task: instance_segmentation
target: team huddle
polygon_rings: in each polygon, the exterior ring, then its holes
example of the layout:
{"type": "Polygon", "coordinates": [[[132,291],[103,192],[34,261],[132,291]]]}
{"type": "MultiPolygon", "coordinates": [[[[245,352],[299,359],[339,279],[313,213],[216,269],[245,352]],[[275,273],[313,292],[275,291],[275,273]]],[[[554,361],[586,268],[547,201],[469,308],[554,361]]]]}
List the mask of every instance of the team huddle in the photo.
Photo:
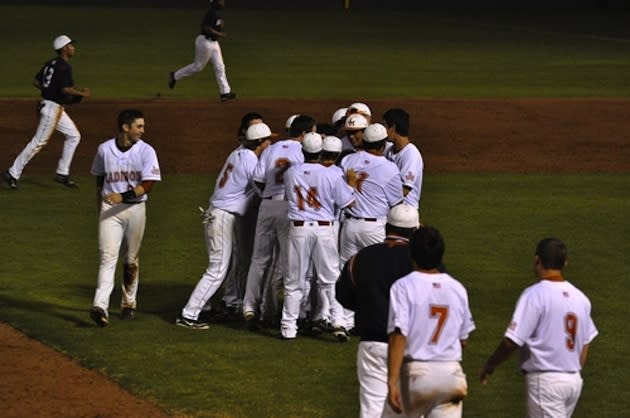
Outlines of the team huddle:
{"type": "MultiPolygon", "coordinates": [[[[329,334],[342,343],[358,337],[357,367],[361,417],[461,417],[468,386],[461,364],[465,344],[475,327],[466,287],[451,275],[442,261],[446,246],[439,229],[419,223],[424,165],[422,154],[410,138],[410,115],[402,108],[389,108],[377,122],[368,105],[358,102],[333,111],[330,123],[320,123],[308,114],[289,115],[282,134],[273,133],[260,113],[246,113],[241,120],[237,137],[239,145],[230,153],[216,179],[208,208],[200,208],[208,255],[208,265],[174,322],[179,327],[203,331],[214,323],[229,320],[244,321],[251,332],[264,328],[278,329],[280,338],[289,341],[302,336],[329,334]],[[213,297],[222,288],[221,303],[213,297]]],[[[534,252],[533,270],[538,282],[523,291],[500,345],[481,369],[480,380],[485,384],[495,369],[515,351],[521,351],[520,367],[526,379],[528,417],[571,417],[582,390],[581,369],[586,361],[589,345],[598,333],[591,317],[591,303],[585,295],[562,276],[567,260],[567,245],[554,237],[540,240],[534,252]]],[[[90,172],[96,177],[100,264],[90,317],[100,327],[109,326],[109,309],[118,258],[123,257],[121,320],[133,320],[136,316],[139,275],[139,253],[146,223],[146,202],[154,184],[162,179],[156,150],[143,139],[145,120],[141,111],[127,108],[118,115],[118,133],[98,147],[90,172]]],[[[52,43],[59,56],[45,64],[34,80],[41,93],[40,124],[34,137],[3,176],[8,186],[14,190],[27,163],[45,144],[56,129],[67,137],[54,180],[69,188],[79,187],[69,176],[70,162],[81,136],[63,106],[90,96],[90,90],[74,88],[69,60],[76,50],[70,38],[62,34],[52,43]]],[[[210,47],[217,49],[216,39],[222,35],[215,12],[224,6],[219,0],[203,22],[196,53],[210,47]]],[[[212,53],[222,102],[233,99],[219,51],[212,53]]],[[[169,86],[204,67],[210,53],[203,60],[170,74],[169,86]]]]}

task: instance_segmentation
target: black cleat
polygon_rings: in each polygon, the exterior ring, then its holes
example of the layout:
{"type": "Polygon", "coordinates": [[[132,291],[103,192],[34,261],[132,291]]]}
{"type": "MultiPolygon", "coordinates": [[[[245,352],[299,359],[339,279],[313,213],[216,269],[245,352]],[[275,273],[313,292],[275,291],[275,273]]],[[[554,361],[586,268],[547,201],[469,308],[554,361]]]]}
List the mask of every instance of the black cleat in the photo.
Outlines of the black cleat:
{"type": "Polygon", "coordinates": [[[209,324],[201,321],[188,319],[180,315],[175,322],[176,325],[184,328],[196,330],[206,330],[210,328],[209,324]]]}
{"type": "Polygon", "coordinates": [[[100,327],[106,327],[108,324],[108,319],[107,315],[104,310],[98,307],[93,307],[90,311],[90,318],[100,327]]]}
{"type": "Polygon", "coordinates": [[[349,335],[345,328],[341,326],[333,328],[333,336],[340,342],[347,342],[351,339],[349,335]]]}
{"type": "Polygon", "coordinates": [[[14,190],[18,189],[17,188],[17,179],[16,179],[10,174],[8,170],[6,171],[5,171],[3,175],[6,182],[9,187],[10,188],[14,190]]]}
{"type": "Polygon", "coordinates": [[[123,308],[120,314],[120,319],[123,320],[135,320],[136,316],[136,309],[128,307],[124,307],[126,308],[123,308]]]}
{"type": "Polygon", "coordinates": [[[220,97],[221,102],[224,102],[235,99],[236,97],[236,93],[230,92],[231,93],[221,94],[220,97]]]}
{"type": "Polygon", "coordinates": [[[77,183],[70,179],[69,175],[66,175],[56,174],[54,180],[54,181],[63,185],[69,188],[77,189],[79,187],[77,183]]]}
{"type": "Polygon", "coordinates": [[[169,74],[169,78],[168,85],[169,89],[174,89],[174,88],[176,84],[176,80],[174,77],[174,72],[170,72],[169,74]]]}

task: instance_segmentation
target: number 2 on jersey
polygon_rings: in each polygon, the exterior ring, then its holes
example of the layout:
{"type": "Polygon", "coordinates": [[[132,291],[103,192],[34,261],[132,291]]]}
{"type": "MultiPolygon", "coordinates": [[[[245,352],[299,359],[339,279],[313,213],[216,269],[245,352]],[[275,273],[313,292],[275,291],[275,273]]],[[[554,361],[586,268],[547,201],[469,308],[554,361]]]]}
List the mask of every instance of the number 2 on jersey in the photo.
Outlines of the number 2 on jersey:
{"type": "Polygon", "coordinates": [[[448,306],[440,305],[430,305],[430,318],[437,318],[437,323],[433,332],[430,342],[432,344],[437,344],[447,319],[449,310],[448,306]]]}
{"type": "Polygon", "coordinates": [[[577,330],[578,324],[578,319],[576,314],[570,312],[566,314],[564,320],[565,324],[566,340],[566,346],[569,351],[574,351],[575,347],[577,330]]]}

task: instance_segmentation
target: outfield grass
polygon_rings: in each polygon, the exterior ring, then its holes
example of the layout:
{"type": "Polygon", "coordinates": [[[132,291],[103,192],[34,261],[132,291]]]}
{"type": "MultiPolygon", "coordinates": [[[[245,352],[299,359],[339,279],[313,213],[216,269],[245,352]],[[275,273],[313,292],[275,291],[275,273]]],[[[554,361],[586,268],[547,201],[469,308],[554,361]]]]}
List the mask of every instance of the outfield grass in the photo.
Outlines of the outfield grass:
{"type": "MultiPolygon", "coordinates": [[[[90,368],[100,369],[135,393],[155,400],[167,409],[197,416],[263,417],[282,416],[305,417],[352,417],[357,415],[357,387],[354,362],[356,341],[346,345],[303,337],[287,344],[271,335],[255,335],[236,325],[217,325],[206,331],[193,332],[173,326],[173,321],[205,268],[206,258],[197,206],[206,204],[211,178],[194,176],[169,177],[153,191],[148,207],[148,226],[142,253],[138,320],[130,323],[114,319],[109,328],[97,329],[88,318],[97,273],[97,224],[91,179],[78,177],[84,186],[78,191],[61,190],[47,177],[30,177],[22,182],[18,193],[0,189],[2,253],[12,255],[4,258],[0,268],[0,319],[69,355],[90,368]]],[[[470,394],[465,404],[466,417],[510,417],[523,415],[523,381],[513,361],[498,370],[487,388],[478,385],[476,378],[479,368],[498,342],[520,291],[532,281],[531,265],[535,243],[544,236],[555,235],[567,242],[571,256],[566,276],[589,295],[593,304],[593,315],[601,335],[592,344],[591,357],[584,372],[585,389],[575,417],[622,417],[630,407],[625,389],[630,373],[623,365],[630,352],[624,341],[630,337],[625,321],[630,269],[626,259],[630,249],[628,175],[525,175],[442,175],[426,177],[423,195],[423,220],[443,230],[447,244],[446,260],[449,270],[467,286],[477,327],[466,350],[464,367],[469,376],[470,394]]],[[[112,296],[113,316],[118,312],[119,289],[112,296]]]]}
{"type": "MultiPolygon", "coordinates": [[[[630,11],[619,11],[606,14],[591,12],[459,12],[336,10],[301,10],[294,9],[276,10],[227,9],[225,13],[228,37],[222,44],[230,83],[240,97],[359,97],[366,99],[381,97],[628,97],[630,89],[630,11]]],[[[33,96],[36,92],[30,85],[32,76],[53,53],[49,44],[58,33],[67,33],[80,41],[74,61],[76,84],[93,88],[94,98],[145,98],[157,96],[182,98],[215,96],[217,91],[211,68],[179,83],[173,92],[166,88],[167,73],[192,61],[194,39],[204,8],[135,8],[0,6],[0,13],[5,17],[0,45],[6,57],[0,91],[0,97],[33,96]]]]}

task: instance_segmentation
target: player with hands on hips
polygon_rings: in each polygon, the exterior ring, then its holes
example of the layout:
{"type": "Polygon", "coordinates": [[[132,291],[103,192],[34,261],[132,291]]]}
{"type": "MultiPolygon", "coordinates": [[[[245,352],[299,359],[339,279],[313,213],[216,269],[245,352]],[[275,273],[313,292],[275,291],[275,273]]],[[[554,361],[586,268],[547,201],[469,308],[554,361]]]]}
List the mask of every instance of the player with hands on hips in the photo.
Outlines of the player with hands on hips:
{"type": "Polygon", "coordinates": [[[490,376],[498,366],[510,357],[513,352],[520,351],[520,369],[525,375],[527,394],[527,416],[531,418],[554,417],[570,417],[573,413],[581,393],[583,382],[580,372],[586,361],[590,343],[599,334],[591,317],[591,303],[585,294],[565,279],[562,272],[567,263],[567,248],[563,242],[555,238],[545,238],[537,244],[533,264],[534,272],[538,282],[525,289],[520,295],[510,323],[498,347],[489,358],[481,371],[480,379],[483,384],[487,383],[490,376]]]}
{"type": "Polygon", "coordinates": [[[229,155],[216,181],[214,192],[210,199],[210,205],[205,214],[204,220],[206,244],[208,252],[208,265],[206,269],[176,321],[176,325],[192,329],[208,329],[208,324],[199,320],[199,316],[206,304],[219,288],[227,275],[233,250],[233,242],[236,219],[245,215],[252,202],[255,192],[252,182],[253,173],[258,161],[258,157],[262,151],[269,143],[268,138],[272,135],[269,127],[263,123],[257,123],[252,125],[246,130],[246,141],[229,155]]]}
{"type": "Polygon", "coordinates": [[[53,46],[57,53],[57,57],[47,61],[35,76],[33,82],[34,87],[40,90],[42,99],[38,105],[39,123],[36,133],[28,144],[16,158],[13,164],[4,174],[4,179],[10,188],[15,189],[24,169],[30,161],[48,142],[55,130],[61,132],[65,138],[62,154],[57,166],[55,181],[65,186],[72,188],[79,187],[69,176],[70,168],[75,151],[80,142],[81,136],[75,124],[66,112],[64,106],[80,102],[83,97],[90,97],[91,93],[86,87],[81,89],[74,86],[72,68],[69,62],[74,55],[76,50],[73,40],[66,35],[60,35],[53,41],[53,46]]]}
{"type": "Polygon", "coordinates": [[[123,270],[121,312],[121,320],[135,320],[139,277],[139,253],[146,223],[146,202],[155,182],[161,181],[160,169],[156,153],[153,147],[141,139],[145,129],[145,121],[142,113],[134,109],[128,109],[121,112],[118,117],[119,132],[117,136],[100,144],[92,164],[91,173],[96,176],[97,194],[97,204],[99,211],[99,231],[98,235],[100,260],[97,284],[90,316],[97,325],[103,327],[109,324],[109,306],[110,296],[113,289],[117,262],[121,252],[123,259],[123,270]]]}
{"type": "Polygon", "coordinates": [[[210,0],[211,6],[207,13],[205,14],[201,24],[200,34],[195,38],[195,53],[194,62],[177,70],[177,71],[169,73],[169,80],[168,85],[170,89],[174,88],[178,80],[190,76],[203,70],[209,61],[212,63],[219,89],[221,102],[225,102],[236,98],[236,94],[232,91],[227,79],[221,48],[219,40],[226,37],[224,30],[224,20],[220,12],[225,6],[225,0],[210,0]]]}
{"type": "Polygon", "coordinates": [[[462,284],[448,274],[441,272],[445,243],[439,231],[431,226],[421,226],[411,237],[409,245],[414,271],[396,281],[391,287],[388,326],[388,402],[394,411],[410,417],[418,417],[422,415],[426,418],[444,417],[453,418],[462,416],[462,403],[467,394],[466,377],[461,366],[463,348],[469,335],[475,328],[469,306],[467,291],[462,284]]]}

